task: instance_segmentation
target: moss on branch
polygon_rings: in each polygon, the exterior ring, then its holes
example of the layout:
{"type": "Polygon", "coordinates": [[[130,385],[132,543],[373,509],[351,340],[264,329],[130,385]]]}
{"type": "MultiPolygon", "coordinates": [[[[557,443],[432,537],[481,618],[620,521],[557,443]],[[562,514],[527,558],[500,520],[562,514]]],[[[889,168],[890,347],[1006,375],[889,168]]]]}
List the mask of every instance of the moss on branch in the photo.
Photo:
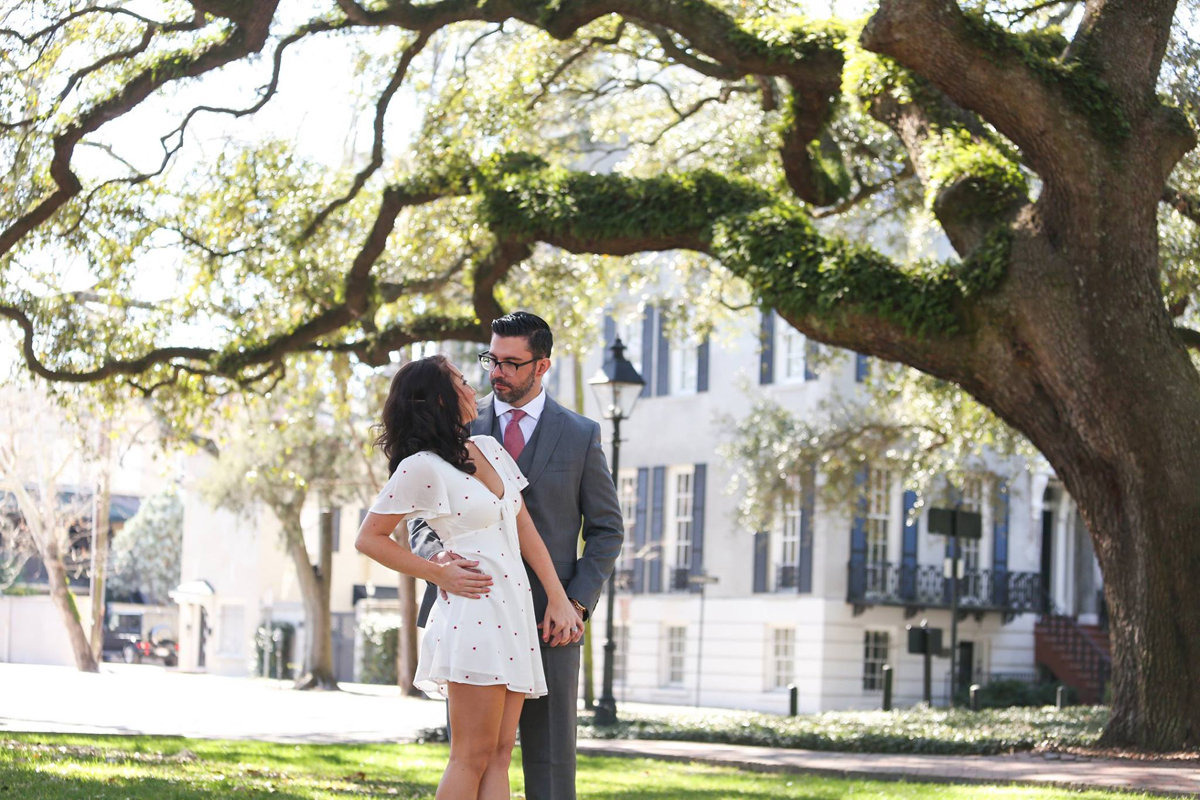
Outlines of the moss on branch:
{"type": "Polygon", "coordinates": [[[1000,217],[1016,204],[1027,200],[1029,191],[1028,181],[1012,154],[994,142],[974,138],[966,129],[941,129],[927,143],[924,154],[928,169],[928,179],[925,187],[927,204],[931,209],[939,196],[953,184],[960,188],[955,197],[966,199],[968,204],[948,210],[957,219],[965,221],[1000,217]]]}
{"type": "Polygon", "coordinates": [[[1085,118],[1094,135],[1105,144],[1116,147],[1131,136],[1130,123],[1112,90],[1085,56],[1066,61],[1062,58],[1067,42],[1058,29],[1018,32],[1013,32],[988,19],[979,11],[964,12],[965,31],[970,38],[982,49],[993,54],[998,58],[1009,57],[1018,59],[1046,86],[1056,91],[1068,107],[1085,118]]]}
{"type": "Polygon", "coordinates": [[[733,273],[748,281],[761,300],[787,314],[814,315],[833,320],[846,313],[876,316],[917,336],[952,335],[964,328],[963,303],[995,289],[1003,278],[1008,261],[1009,239],[1005,230],[993,235],[964,263],[922,262],[905,269],[871,248],[820,233],[800,206],[782,201],[751,183],[707,171],[662,175],[647,179],[581,173],[536,167],[529,170],[482,169],[476,181],[484,220],[498,236],[535,240],[567,236],[602,247],[605,240],[689,236],[733,273]]]}

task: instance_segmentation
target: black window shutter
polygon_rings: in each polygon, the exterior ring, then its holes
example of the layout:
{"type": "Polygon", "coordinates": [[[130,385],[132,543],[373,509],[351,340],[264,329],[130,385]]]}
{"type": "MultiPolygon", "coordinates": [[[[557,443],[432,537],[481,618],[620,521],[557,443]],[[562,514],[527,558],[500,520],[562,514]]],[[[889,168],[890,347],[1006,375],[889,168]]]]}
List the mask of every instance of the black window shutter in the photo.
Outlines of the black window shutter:
{"type": "MultiPolygon", "coordinates": [[[[693,483],[692,534],[692,546],[690,572],[693,576],[703,574],[704,566],[705,502],[706,490],[706,464],[697,464],[694,466],[693,483]]],[[[691,584],[691,591],[696,592],[700,590],[700,584],[691,584]]]]}
{"type": "Polygon", "coordinates": [[[668,338],[661,314],[658,314],[657,327],[657,334],[656,385],[656,396],[664,396],[669,394],[670,386],[670,342],[668,338]]]}
{"type": "Polygon", "coordinates": [[[635,593],[641,593],[645,591],[645,561],[643,553],[646,543],[648,510],[649,480],[649,469],[639,467],[637,475],[637,491],[633,546],[635,555],[633,562],[633,572],[631,589],[635,593]]]}
{"type": "Polygon", "coordinates": [[[709,372],[710,350],[709,338],[706,338],[699,346],[697,352],[697,392],[704,392],[708,391],[709,385],[709,372]]]}
{"type": "Polygon", "coordinates": [[[753,593],[767,593],[767,576],[769,536],[765,530],[753,534],[754,565],[753,580],[753,593]]]}
{"type": "Polygon", "coordinates": [[[860,353],[855,353],[856,358],[855,377],[856,382],[865,382],[869,374],[869,357],[860,353]]]}
{"type": "Polygon", "coordinates": [[[775,316],[773,310],[765,307],[761,313],[760,350],[760,367],[759,384],[773,384],[774,368],[774,330],[775,316]]]}
{"type": "Polygon", "coordinates": [[[653,375],[653,367],[655,319],[655,306],[647,305],[643,313],[642,328],[642,362],[641,367],[642,377],[645,382],[640,396],[644,398],[652,396],[654,384],[653,375]]]}
{"type": "Polygon", "coordinates": [[[868,473],[867,467],[863,467],[856,473],[855,484],[858,495],[857,505],[851,528],[850,567],[848,589],[849,599],[860,599],[866,594],[866,564],[867,554],[866,531],[866,519],[867,507],[866,488],[868,473]]]}
{"type": "Polygon", "coordinates": [[[995,516],[993,522],[993,580],[992,584],[994,593],[993,604],[1005,608],[1008,603],[1008,537],[1010,492],[1007,481],[999,481],[996,485],[998,496],[993,506],[995,516]]]}
{"type": "Polygon", "coordinates": [[[614,319],[609,313],[605,312],[603,316],[603,324],[602,361],[607,361],[610,355],[608,349],[612,344],[616,337],[616,324],[614,319]]]}
{"type": "Polygon", "coordinates": [[[647,568],[649,573],[648,584],[648,592],[657,593],[662,591],[663,564],[665,557],[663,549],[665,466],[658,466],[653,469],[653,476],[650,539],[651,548],[648,554],[650,558],[647,568]]]}
{"type": "Polygon", "coordinates": [[[812,593],[813,544],[813,525],[815,509],[815,487],[816,469],[814,464],[802,477],[801,518],[797,588],[798,593],[812,593]]]}
{"type": "Polygon", "coordinates": [[[904,520],[900,566],[899,586],[901,597],[905,599],[912,599],[916,597],[916,593],[918,562],[918,521],[913,513],[917,500],[917,492],[909,490],[904,492],[903,500],[904,520]]]}
{"type": "Polygon", "coordinates": [[[809,338],[806,338],[805,345],[805,381],[809,381],[814,380],[818,377],[818,373],[815,367],[816,358],[819,353],[819,346],[817,342],[809,338]]]}

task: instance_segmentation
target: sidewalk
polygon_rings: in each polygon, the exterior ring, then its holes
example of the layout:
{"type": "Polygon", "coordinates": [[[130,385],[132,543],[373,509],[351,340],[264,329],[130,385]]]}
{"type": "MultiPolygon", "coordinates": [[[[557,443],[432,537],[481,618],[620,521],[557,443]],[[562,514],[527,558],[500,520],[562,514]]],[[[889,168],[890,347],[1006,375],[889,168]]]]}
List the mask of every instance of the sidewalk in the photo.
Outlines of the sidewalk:
{"type": "Polygon", "coordinates": [[[765,772],[790,772],[843,778],[958,783],[1014,784],[1074,789],[1126,790],[1185,797],[1200,797],[1200,761],[1173,762],[1102,759],[1066,755],[1025,753],[995,756],[949,756],[828,752],[791,749],[654,740],[579,740],[578,749],[582,754],[697,762],[765,772]]]}

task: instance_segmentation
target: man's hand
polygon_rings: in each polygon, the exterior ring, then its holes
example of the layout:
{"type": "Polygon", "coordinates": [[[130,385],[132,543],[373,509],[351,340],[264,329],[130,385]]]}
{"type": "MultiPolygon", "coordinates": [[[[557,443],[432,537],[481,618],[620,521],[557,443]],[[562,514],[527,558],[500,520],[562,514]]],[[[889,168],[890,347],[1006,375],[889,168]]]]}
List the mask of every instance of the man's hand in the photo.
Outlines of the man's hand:
{"type": "Polygon", "coordinates": [[[537,628],[542,631],[542,639],[552,647],[572,644],[582,638],[583,632],[583,620],[573,606],[558,609],[552,608],[548,605],[547,612],[543,622],[537,624],[537,628]]]}
{"type": "Polygon", "coordinates": [[[457,595],[476,599],[489,592],[492,579],[476,568],[479,562],[466,559],[450,550],[442,550],[428,560],[445,568],[450,564],[458,562],[454,568],[444,573],[446,576],[443,582],[439,582],[439,592],[442,600],[448,600],[448,592],[457,595]],[[459,573],[472,573],[473,575],[463,575],[459,573]]]}

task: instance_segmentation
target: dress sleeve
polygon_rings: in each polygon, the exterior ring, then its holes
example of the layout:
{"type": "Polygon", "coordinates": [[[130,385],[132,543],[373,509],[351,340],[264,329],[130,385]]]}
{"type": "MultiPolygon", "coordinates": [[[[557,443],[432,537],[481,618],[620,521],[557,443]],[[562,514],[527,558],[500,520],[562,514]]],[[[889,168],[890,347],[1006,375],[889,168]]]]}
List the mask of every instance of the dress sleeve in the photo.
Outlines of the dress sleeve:
{"type": "Polygon", "coordinates": [[[370,513],[393,515],[410,515],[428,520],[449,515],[451,511],[450,501],[445,483],[433,460],[435,456],[425,453],[418,453],[403,460],[398,466],[376,498],[370,509],[370,513]]]}
{"type": "Polygon", "coordinates": [[[505,450],[502,444],[493,437],[489,436],[480,438],[486,438],[493,457],[492,464],[503,477],[514,482],[519,490],[523,490],[528,486],[529,482],[507,450],[505,450]]]}

